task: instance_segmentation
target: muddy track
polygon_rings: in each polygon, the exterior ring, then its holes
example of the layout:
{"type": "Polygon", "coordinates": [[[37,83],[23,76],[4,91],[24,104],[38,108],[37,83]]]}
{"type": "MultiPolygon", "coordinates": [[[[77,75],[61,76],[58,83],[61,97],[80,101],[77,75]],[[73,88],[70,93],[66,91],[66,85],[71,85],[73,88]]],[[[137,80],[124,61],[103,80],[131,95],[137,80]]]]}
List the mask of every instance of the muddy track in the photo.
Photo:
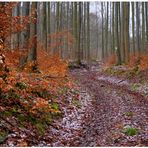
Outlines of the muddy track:
{"type": "Polygon", "coordinates": [[[82,125],[83,129],[76,145],[74,146],[148,146],[148,99],[143,97],[144,96],[132,93],[127,89],[113,85],[97,79],[95,72],[82,71],[76,72],[72,71],[72,76],[78,80],[81,85],[93,96],[92,101],[92,105],[88,106],[86,110],[82,125]],[[133,136],[128,136],[123,133],[124,128],[131,127],[138,129],[138,133],[133,136]]]}

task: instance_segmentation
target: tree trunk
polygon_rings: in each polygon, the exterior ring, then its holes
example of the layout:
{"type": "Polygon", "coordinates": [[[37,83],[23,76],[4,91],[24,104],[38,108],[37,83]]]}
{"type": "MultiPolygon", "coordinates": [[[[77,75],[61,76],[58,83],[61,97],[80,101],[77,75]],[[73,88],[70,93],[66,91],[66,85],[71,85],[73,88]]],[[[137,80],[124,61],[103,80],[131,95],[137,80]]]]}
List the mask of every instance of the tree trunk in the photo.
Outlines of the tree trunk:
{"type": "Polygon", "coordinates": [[[115,30],[114,27],[115,29],[114,20],[114,14],[115,16],[114,11],[115,8],[114,7],[114,2],[112,2],[112,51],[111,49],[112,52],[110,53],[113,53],[115,49],[115,43],[114,34],[115,30]]]}
{"type": "MultiPolygon", "coordinates": [[[[30,33],[30,38],[34,41],[32,42],[33,44],[31,48],[31,52],[29,58],[30,61],[36,61],[37,59],[37,22],[35,23],[32,22],[31,24],[30,33]]],[[[37,4],[39,3],[35,2],[32,2],[31,7],[31,11],[37,10],[37,4]]],[[[35,12],[35,17],[37,20],[37,12],[35,12]]]]}
{"type": "Polygon", "coordinates": [[[139,33],[140,29],[140,17],[139,4],[140,3],[136,2],[136,29],[137,43],[137,48],[139,55],[141,50],[140,47],[140,31],[139,33]]]}
{"type": "Polygon", "coordinates": [[[91,60],[90,57],[91,57],[90,52],[90,18],[89,14],[90,16],[89,12],[90,8],[89,10],[89,2],[87,2],[87,52],[88,50],[87,57],[88,63],[89,65],[91,60]]]}
{"type": "Polygon", "coordinates": [[[118,27],[118,18],[119,14],[118,16],[119,12],[119,8],[118,10],[119,6],[118,8],[119,2],[115,2],[115,34],[116,38],[115,39],[116,43],[115,50],[117,54],[117,64],[120,65],[121,63],[121,55],[120,51],[119,40],[118,27]]]}
{"type": "Polygon", "coordinates": [[[105,43],[105,57],[109,56],[108,55],[108,13],[109,15],[108,8],[108,3],[110,2],[107,2],[106,13],[106,21],[105,34],[105,40],[106,38],[105,43]]]}
{"type": "Polygon", "coordinates": [[[144,52],[145,48],[145,19],[144,6],[144,2],[142,2],[142,52],[144,52]]]}
{"type": "Polygon", "coordinates": [[[132,34],[133,38],[132,36],[133,42],[133,52],[135,56],[135,13],[134,8],[135,10],[134,6],[134,2],[131,2],[132,6],[132,34]]]}
{"type": "Polygon", "coordinates": [[[125,12],[124,10],[125,14],[125,22],[124,20],[125,26],[124,30],[125,32],[124,31],[125,38],[125,61],[128,62],[129,58],[130,47],[129,42],[130,38],[129,40],[129,2],[125,2],[125,12]]]}
{"type": "Polygon", "coordinates": [[[102,58],[103,60],[105,56],[104,53],[104,13],[103,9],[104,11],[103,2],[101,2],[101,9],[102,23],[102,58]]]}

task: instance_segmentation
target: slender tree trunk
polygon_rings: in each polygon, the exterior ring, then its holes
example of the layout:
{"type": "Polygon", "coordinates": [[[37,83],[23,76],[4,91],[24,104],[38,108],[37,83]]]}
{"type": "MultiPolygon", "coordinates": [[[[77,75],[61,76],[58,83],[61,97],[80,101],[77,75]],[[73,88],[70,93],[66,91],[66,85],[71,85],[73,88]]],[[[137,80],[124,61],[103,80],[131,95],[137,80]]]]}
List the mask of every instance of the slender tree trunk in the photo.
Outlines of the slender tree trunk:
{"type": "Polygon", "coordinates": [[[115,48],[115,41],[114,37],[115,39],[114,34],[115,30],[114,27],[115,29],[114,20],[114,14],[115,16],[114,9],[115,9],[114,6],[115,5],[113,1],[112,4],[112,54],[114,52],[115,48]]]}
{"type": "Polygon", "coordinates": [[[75,58],[77,58],[78,44],[78,33],[77,35],[78,31],[77,32],[78,29],[78,24],[77,19],[78,21],[77,17],[78,19],[77,14],[77,2],[74,2],[74,30],[75,44],[75,49],[76,51],[75,58]]]}
{"type": "Polygon", "coordinates": [[[107,2],[106,13],[106,21],[105,34],[105,40],[106,38],[105,43],[105,55],[107,58],[108,54],[108,14],[109,16],[108,8],[109,2],[107,2]]]}
{"type": "Polygon", "coordinates": [[[48,2],[48,21],[47,25],[48,31],[47,36],[47,48],[49,53],[51,41],[49,37],[48,36],[49,36],[51,31],[51,26],[50,28],[51,24],[51,2],[48,2]]]}
{"type": "Polygon", "coordinates": [[[146,23],[146,28],[145,26],[146,30],[146,35],[147,45],[148,43],[148,2],[145,2],[145,11],[146,23]]]}
{"type": "Polygon", "coordinates": [[[87,47],[87,31],[86,33],[87,29],[87,24],[86,26],[87,19],[86,21],[87,13],[87,4],[88,3],[84,2],[84,40],[83,38],[84,42],[84,59],[87,60],[87,49],[86,51],[87,47]]]}
{"type": "Polygon", "coordinates": [[[103,9],[104,11],[103,2],[101,2],[101,8],[102,22],[102,58],[103,60],[105,56],[104,53],[104,13],[103,9]]]}
{"type": "Polygon", "coordinates": [[[135,10],[134,6],[134,2],[131,2],[132,6],[132,34],[133,38],[132,36],[133,42],[133,52],[135,56],[135,13],[134,8],[135,10]]]}
{"type": "Polygon", "coordinates": [[[125,61],[128,62],[129,58],[130,45],[129,44],[129,2],[125,2],[125,12],[124,10],[125,14],[125,22],[124,20],[125,24],[125,29],[124,27],[125,34],[124,32],[125,38],[125,61]]]}
{"type": "Polygon", "coordinates": [[[139,4],[140,3],[136,2],[136,29],[137,43],[137,48],[139,55],[141,50],[140,47],[140,29],[139,31],[140,27],[140,17],[139,4]]]}
{"type": "Polygon", "coordinates": [[[118,10],[119,6],[118,8],[119,2],[115,2],[115,33],[116,39],[115,37],[116,45],[115,50],[117,54],[117,60],[118,58],[117,64],[120,65],[121,63],[121,56],[119,42],[119,37],[118,30],[119,32],[118,27],[118,18],[119,14],[118,16],[119,12],[119,8],[118,10]]]}
{"type": "MultiPolygon", "coordinates": [[[[38,22],[34,23],[32,21],[30,31],[30,36],[32,40],[33,38],[33,44],[31,48],[31,54],[29,60],[32,61],[36,61],[37,59],[37,23],[38,22]]],[[[37,10],[37,4],[39,3],[35,2],[32,2],[31,7],[31,11],[37,10]]],[[[37,12],[35,12],[35,18],[37,18],[37,12]]]]}
{"type": "Polygon", "coordinates": [[[78,20],[79,18],[78,23],[78,64],[81,64],[81,20],[82,18],[81,17],[82,13],[81,2],[79,2],[79,11],[78,15],[79,13],[78,18],[79,16],[78,20]]]}
{"type": "Polygon", "coordinates": [[[144,52],[145,48],[145,19],[144,6],[144,2],[142,2],[142,52],[144,52]]]}
{"type": "Polygon", "coordinates": [[[90,10],[89,6],[89,2],[87,2],[87,49],[88,53],[87,54],[88,64],[90,64],[91,59],[90,58],[91,54],[90,56],[90,17],[89,10],[90,10]]]}

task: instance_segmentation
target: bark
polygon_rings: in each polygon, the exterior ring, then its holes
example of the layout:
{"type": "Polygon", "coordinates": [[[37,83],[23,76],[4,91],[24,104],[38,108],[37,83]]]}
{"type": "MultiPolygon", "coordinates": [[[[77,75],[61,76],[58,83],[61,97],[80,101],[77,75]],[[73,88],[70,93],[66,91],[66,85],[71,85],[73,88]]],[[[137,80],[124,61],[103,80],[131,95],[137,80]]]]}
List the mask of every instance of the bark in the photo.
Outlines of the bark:
{"type": "Polygon", "coordinates": [[[144,2],[142,2],[142,52],[146,51],[145,50],[145,19],[144,6],[144,2]]]}
{"type": "Polygon", "coordinates": [[[140,28],[139,30],[140,26],[140,17],[139,4],[140,3],[136,2],[136,29],[137,43],[137,50],[140,55],[141,48],[140,50],[140,28]]]}
{"type": "Polygon", "coordinates": [[[90,53],[90,19],[89,10],[90,10],[89,6],[89,2],[87,2],[87,52],[88,50],[87,57],[88,63],[89,65],[91,61],[90,56],[91,56],[90,53]]]}
{"type": "Polygon", "coordinates": [[[129,2],[125,2],[125,12],[124,10],[125,14],[125,22],[124,20],[125,26],[124,30],[125,32],[124,31],[125,38],[125,62],[128,62],[129,58],[130,47],[129,42],[130,38],[129,40],[129,2]]]}
{"type": "Polygon", "coordinates": [[[132,6],[132,38],[133,42],[132,40],[133,44],[133,52],[135,56],[135,12],[134,8],[135,10],[134,6],[134,2],[131,2],[132,6]]]}
{"type": "Polygon", "coordinates": [[[101,9],[102,23],[102,58],[103,60],[105,55],[104,54],[104,13],[103,8],[104,10],[103,3],[102,1],[101,4],[101,9]]]}
{"type": "Polygon", "coordinates": [[[114,34],[115,30],[114,27],[115,29],[114,20],[114,14],[115,16],[114,11],[114,2],[112,2],[112,51],[111,52],[113,53],[115,49],[115,43],[114,34]]]}
{"type": "Polygon", "coordinates": [[[119,14],[118,16],[119,12],[119,8],[118,10],[119,6],[118,8],[119,2],[115,2],[115,34],[116,38],[115,39],[116,43],[115,50],[117,54],[117,61],[118,59],[117,64],[120,65],[121,63],[121,56],[119,42],[119,37],[118,30],[119,32],[118,23],[118,18],[119,14]]]}

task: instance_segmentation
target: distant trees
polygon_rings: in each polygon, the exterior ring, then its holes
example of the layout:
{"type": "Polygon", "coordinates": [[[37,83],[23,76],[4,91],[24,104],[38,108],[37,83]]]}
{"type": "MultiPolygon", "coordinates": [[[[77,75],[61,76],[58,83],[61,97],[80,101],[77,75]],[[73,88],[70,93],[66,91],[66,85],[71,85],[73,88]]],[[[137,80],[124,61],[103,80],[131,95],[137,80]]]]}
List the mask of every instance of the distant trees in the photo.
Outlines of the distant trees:
{"type": "Polygon", "coordinates": [[[148,40],[147,35],[148,22],[147,24],[148,18],[147,19],[148,11],[148,3],[146,2],[113,2],[111,3],[112,7],[111,13],[108,12],[108,4],[105,5],[102,1],[100,8],[101,6],[102,26],[102,57],[103,59],[107,57],[111,53],[113,53],[117,55],[117,64],[128,63],[130,58],[130,54],[137,54],[146,53],[148,45],[147,38],[148,40]],[[112,18],[110,24],[111,27],[107,27],[109,17],[111,17],[112,18]],[[112,46],[111,47],[112,49],[107,51],[107,46],[110,45],[110,42],[112,46]],[[108,33],[111,32],[110,40],[108,37],[108,33]],[[104,25],[104,21],[106,21],[106,25],[104,25]],[[107,42],[107,39],[111,41],[107,42]],[[105,26],[105,30],[104,32],[104,28],[105,26]]]}
{"type": "MultiPolygon", "coordinates": [[[[117,64],[128,63],[130,58],[130,54],[139,54],[147,52],[148,44],[148,3],[146,2],[79,2],[18,2],[16,6],[15,5],[11,12],[12,17],[21,18],[16,21],[19,26],[15,28],[23,28],[16,32],[10,37],[6,36],[6,32],[3,36],[0,34],[1,41],[11,41],[11,48],[27,49],[28,53],[27,57],[21,59],[19,63],[23,65],[27,61],[36,60],[37,49],[41,48],[45,49],[48,53],[55,54],[59,54],[63,58],[75,61],[79,64],[82,62],[87,62],[89,63],[93,60],[104,60],[114,54],[117,58],[117,64]],[[26,20],[27,16],[29,18],[29,22],[27,24],[26,20]],[[33,17],[36,17],[36,21],[34,21],[33,17]],[[22,27],[25,23],[27,27],[22,27]]],[[[10,31],[14,30],[11,20],[5,27],[10,31]]],[[[6,3],[2,2],[0,4],[0,13],[3,14],[5,13],[3,8],[6,3]]],[[[4,21],[1,19],[0,26],[4,21]]],[[[2,26],[0,30],[4,30],[2,26]]]]}

